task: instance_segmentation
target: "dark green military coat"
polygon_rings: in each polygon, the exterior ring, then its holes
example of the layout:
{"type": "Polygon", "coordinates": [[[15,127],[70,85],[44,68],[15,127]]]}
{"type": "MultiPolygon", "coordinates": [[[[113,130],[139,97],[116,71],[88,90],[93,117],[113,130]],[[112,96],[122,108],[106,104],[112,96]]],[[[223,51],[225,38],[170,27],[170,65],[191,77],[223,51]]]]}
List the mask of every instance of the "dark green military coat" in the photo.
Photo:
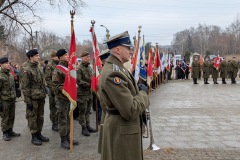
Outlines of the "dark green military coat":
{"type": "MultiPolygon", "coordinates": [[[[68,101],[68,99],[62,92],[63,87],[65,79],[65,75],[66,76],[64,72],[60,69],[59,68],[55,68],[53,72],[52,79],[52,88],[56,97],[64,100],[68,101]]],[[[57,65],[60,65],[66,68],[67,70],[68,66],[68,62],[64,61],[59,61],[59,64],[57,65]]]]}
{"type": "Polygon", "coordinates": [[[200,66],[200,65],[199,61],[195,60],[192,62],[192,70],[191,77],[194,78],[199,78],[200,66]]]}
{"type": "Polygon", "coordinates": [[[30,62],[31,61],[27,62],[26,66],[21,66],[23,67],[23,71],[21,77],[21,84],[24,97],[24,100],[26,104],[31,104],[31,100],[39,100],[44,99],[46,98],[45,85],[45,80],[43,74],[38,67],[38,63],[30,62]]]}
{"type": "Polygon", "coordinates": [[[223,60],[220,65],[220,70],[219,68],[220,72],[220,77],[223,78],[227,78],[228,74],[228,64],[226,60],[223,60]]]}
{"type": "Polygon", "coordinates": [[[16,97],[15,86],[14,79],[12,75],[9,70],[3,69],[3,67],[0,71],[0,100],[3,101],[15,101],[16,97]]]}
{"type": "Polygon", "coordinates": [[[236,60],[232,60],[230,63],[230,78],[236,78],[237,77],[238,69],[238,62],[236,60]]]}
{"type": "Polygon", "coordinates": [[[46,66],[45,75],[44,74],[46,82],[48,87],[51,89],[52,85],[52,75],[54,70],[56,66],[59,62],[60,61],[52,60],[52,62],[46,66]]]}
{"type": "Polygon", "coordinates": [[[137,86],[133,77],[116,57],[112,55],[110,55],[105,64],[101,73],[99,91],[101,102],[101,106],[106,106],[110,110],[118,110],[120,114],[118,115],[112,115],[108,113],[105,115],[103,131],[102,148],[101,160],[139,160],[143,159],[142,155],[143,153],[142,146],[141,121],[140,116],[142,113],[150,104],[148,95],[143,91],[139,91],[137,86]]]}
{"type": "Polygon", "coordinates": [[[77,101],[80,102],[82,100],[86,100],[90,98],[91,98],[92,95],[91,90],[91,81],[92,71],[88,63],[82,61],[80,65],[77,68],[77,101]]]}
{"type": "Polygon", "coordinates": [[[202,68],[203,68],[203,78],[209,78],[210,74],[210,62],[208,61],[204,61],[202,68]]]}

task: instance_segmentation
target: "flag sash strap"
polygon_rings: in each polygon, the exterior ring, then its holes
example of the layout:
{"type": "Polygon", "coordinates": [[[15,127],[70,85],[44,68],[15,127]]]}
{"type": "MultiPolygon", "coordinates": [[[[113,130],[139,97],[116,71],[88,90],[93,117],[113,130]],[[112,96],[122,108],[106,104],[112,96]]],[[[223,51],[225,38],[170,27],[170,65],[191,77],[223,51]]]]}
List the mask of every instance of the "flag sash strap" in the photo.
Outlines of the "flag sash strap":
{"type": "Polygon", "coordinates": [[[64,66],[60,65],[58,65],[55,67],[59,69],[66,75],[68,71],[68,68],[64,66]]]}

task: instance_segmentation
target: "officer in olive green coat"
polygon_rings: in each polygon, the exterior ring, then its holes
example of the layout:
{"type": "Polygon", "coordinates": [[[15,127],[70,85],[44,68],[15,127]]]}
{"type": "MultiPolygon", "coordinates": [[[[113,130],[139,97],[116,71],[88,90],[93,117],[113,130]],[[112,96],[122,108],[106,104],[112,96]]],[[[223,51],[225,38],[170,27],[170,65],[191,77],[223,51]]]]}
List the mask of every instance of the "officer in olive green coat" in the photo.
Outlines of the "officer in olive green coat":
{"type": "Polygon", "coordinates": [[[50,115],[50,119],[52,122],[52,130],[57,131],[58,131],[57,114],[57,110],[55,100],[55,95],[53,91],[52,84],[52,75],[53,71],[58,63],[59,63],[59,60],[57,56],[56,55],[57,52],[53,50],[51,54],[51,56],[52,62],[46,66],[45,73],[45,78],[47,85],[47,86],[49,89],[49,103],[50,115]]]}
{"type": "Polygon", "coordinates": [[[106,113],[104,121],[103,132],[101,159],[104,160],[142,160],[143,158],[142,142],[141,123],[141,119],[140,117],[142,113],[150,104],[148,94],[147,95],[148,90],[146,86],[142,85],[138,87],[133,76],[123,65],[126,62],[130,59],[131,52],[130,50],[131,44],[129,35],[127,31],[123,33],[112,37],[106,42],[111,53],[106,62],[101,73],[100,80],[99,91],[101,106],[106,106],[106,113]]]}
{"type": "MultiPolygon", "coordinates": [[[[106,106],[101,106],[102,110],[101,115],[100,127],[99,134],[98,151],[98,153],[102,154],[101,153],[102,142],[103,132],[104,120],[106,113],[106,106]]],[[[105,63],[107,58],[110,56],[110,52],[109,49],[107,49],[103,51],[99,56],[101,60],[102,64],[103,67],[105,63]]],[[[99,94],[98,92],[98,96],[99,98],[99,94]]]]}
{"type": "Polygon", "coordinates": [[[194,61],[192,63],[192,71],[191,76],[193,79],[193,83],[195,84],[199,84],[197,82],[197,78],[199,78],[200,68],[200,64],[197,56],[195,56],[194,61]]]}
{"type": "MultiPolygon", "coordinates": [[[[70,106],[70,102],[68,98],[62,92],[63,87],[66,75],[65,75],[67,70],[69,58],[68,53],[65,49],[61,49],[57,51],[56,55],[59,59],[59,63],[55,68],[53,72],[52,79],[52,87],[55,95],[55,99],[57,111],[58,126],[59,134],[61,138],[61,147],[65,149],[70,149],[70,136],[69,138],[70,128],[69,114],[70,106]]],[[[73,145],[77,145],[79,144],[78,141],[74,140],[73,141],[73,145]]]]}
{"type": "Polygon", "coordinates": [[[227,78],[228,72],[228,63],[224,57],[220,65],[220,70],[219,68],[220,72],[220,76],[222,79],[222,84],[227,84],[225,79],[227,78]]]}
{"type": "Polygon", "coordinates": [[[230,75],[229,76],[231,79],[232,84],[236,84],[236,82],[235,78],[237,77],[238,69],[238,62],[236,61],[236,57],[233,57],[232,61],[230,63],[230,75]]]}
{"type": "Polygon", "coordinates": [[[16,133],[12,130],[14,125],[15,113],[15,104],[16,96],[15,89],[15,85],[13,76],[10,72],[10,65],[7,57],[3,57],[1,58],[0,59],[0,63],[1,67],[0,74],[0,112],[2,112],[1,117],[1,129],[3,133],[3,140],[6,141],[10,141],[12,136],[13,137],[20,136],[20,134],[18,133],[16,133]]]}
{"type": "Polygon", "coordinates": [[[80,65],[77,69],[77,103],[79,110],[79,122],[82,127],[82,134],[85,136],[90,136],[90,133],[93,133],[97,131],[91,127],[90,124],[90,120],[89,115],[92,105],[92,99],[91,84],[91,80],[92,72],[90,66],[89,67],[90,61],[90,55],[88,52],[84,51],[85,52],[82,52],[80,58],[81,56],[82,61],[80,65]]]}
{"type": "Polygon", "coordinates": [[[45,88],[45,82],[43,74],[38,67],[38,65],[40,61],[40,57],[38,51],[35,49],[33,49],[28,51],[26,55],[29,59],[29,62],[23,67],[23,71],[21,77],[21,84],[24,97],[24,101],[26,104],[26,119],[28,120],[28,124],[30,131],[32,135],[32,139],[31,142],[35,145],[42,145],[42,142],[48,142],[49,138],[45,137],[41,134],[44,120],[44,107],[46,95],[45,88]]]}
{"type": "Polygon", "coordinates": [[[204,62],[203,65],[203,72],[204,84],[209,84],[208,81],[208,79],[210,75],[210,65],[209,58],[207,57],[204,62]]]}

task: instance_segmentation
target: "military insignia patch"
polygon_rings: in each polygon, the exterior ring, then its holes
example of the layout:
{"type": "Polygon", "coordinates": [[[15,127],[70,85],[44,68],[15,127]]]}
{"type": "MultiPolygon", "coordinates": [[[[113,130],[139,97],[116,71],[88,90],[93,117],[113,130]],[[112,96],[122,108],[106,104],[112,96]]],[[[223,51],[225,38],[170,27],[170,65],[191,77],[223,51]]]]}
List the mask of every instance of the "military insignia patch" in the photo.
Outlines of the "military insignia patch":
{"type": "Polygon", "coordinates": [[[115,77],[114,79],[114,83],[117,84],[121,84],[121,79],[119,77],[115,77]]]}

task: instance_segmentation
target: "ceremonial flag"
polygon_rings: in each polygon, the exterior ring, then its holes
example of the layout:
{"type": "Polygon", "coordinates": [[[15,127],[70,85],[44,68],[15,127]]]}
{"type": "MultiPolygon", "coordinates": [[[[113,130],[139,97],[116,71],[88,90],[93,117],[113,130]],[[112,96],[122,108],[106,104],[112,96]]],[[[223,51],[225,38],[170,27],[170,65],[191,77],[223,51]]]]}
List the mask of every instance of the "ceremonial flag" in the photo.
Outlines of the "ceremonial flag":
{"type": "Polygon", "coordinates": [[[168,63],[166,68],[169,73],[171,68],[170,58],[170,54],[168,52],[168,63]]]}
{"type": "Polygon", "coordinates": [[[139,79],[140,69],[140,47],[138,50],[138,56],[135,58],[137,58],[136,62],[137,62],[135,69],[133,72],[133,75],[137,83],[139,79]]]}
{"type": "Polygon", "coordinates": [[[220,67],[220,61],[219,54],[214,60],[214,67],[218,70],[220,67]]]}
{"type": "MultiPolygon", "coordinates": [[[[71,102],[70,109],[69,113],[73,112],[77,105],[76,104],[77,95],[76,78],[76,47],[75,34],[73,29],[72,33],[70,47],[69,55],[68,70],[67,68],[63,68],[60,70],[65,70],[65,73],[66,75],[64,83],[62,93],[67,96],[70,102],[71,102]]],[[[60,67],[62,66],[57,66],[60,67]]]]}
{"type": "Polygon", "coordinates": [[[147,74],[146,72],[145,59],[145,47],[144,34],[143,37],[143,43],[141,48],[140,49],[140,71],[139,75],[145,82],[147,77],[146,73],[147,74]]]}
{"type": "Polygon", "coordinates": [[[98,44],[97,39],[94,28],[94,26],[91,26],[90,31],[92,35],[93,52],[93,67],[94,67],[93,69],[94,73],[91,78],[91,88],[95,94],[98,90],[98,82],[100,77],[100,73],[102,69],[102,63],[100,57],[99,58],[100,53],[98,44]]]}
{"type": "Polygon", "coordinates": [[[200,62],[199,60],[200,65],[203,65],[203,58],[201,53],[200,56],[200,62]]]}
{"type": "Polygon", "coordinates": [[[137,40],[136,45],[134,49],[134,53],[132,59],[132,69],[131,70],[133,74],[134,74],[137,63],[139,51],[139,48],[140,38],[138,38],[138,42],[137,40]]]}
{"type": "Polygon", "coordinates": [[[161,73],[160,72],[161,65],[160,58],[159,50],[160,49],[156,48],[156,52],[154,58],[154,69],[157,74],[161,73]]]}
{"type": "Polygon", "coordinates": [[[161,71],[163,72],[165,68],[165,53],[163,53],[161,59],[161,71]]]}
{"type": "Polygon", "coordinates": [[[152,46],[149,51],[148,61],[147,72],[147,84],[150,86],[153,76],[152,60],[152,46]]]}

